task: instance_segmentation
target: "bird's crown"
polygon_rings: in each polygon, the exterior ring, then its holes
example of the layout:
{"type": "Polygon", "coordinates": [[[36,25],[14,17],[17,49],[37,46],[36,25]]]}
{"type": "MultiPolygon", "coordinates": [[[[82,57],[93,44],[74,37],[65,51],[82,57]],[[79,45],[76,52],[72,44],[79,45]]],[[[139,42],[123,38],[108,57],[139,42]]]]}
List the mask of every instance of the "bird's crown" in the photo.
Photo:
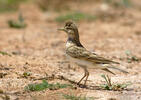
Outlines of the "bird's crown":
{"type": "Polygon", "coordinates": [[[68,29],[76,29],[77,27],[74,22],[70,21],[67,21],[65,24],[65,28],[68,29]]]}

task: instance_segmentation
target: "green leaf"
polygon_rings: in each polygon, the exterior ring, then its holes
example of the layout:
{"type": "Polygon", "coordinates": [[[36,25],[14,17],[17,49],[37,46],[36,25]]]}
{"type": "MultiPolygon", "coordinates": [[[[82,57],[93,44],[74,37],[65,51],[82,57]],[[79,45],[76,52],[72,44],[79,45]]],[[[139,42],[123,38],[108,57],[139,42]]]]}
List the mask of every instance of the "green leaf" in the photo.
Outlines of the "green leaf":
{"type": "Polygon", "coordinates": [[[25,28],[27,25],[25,23],[18,21],[9,20],[8,23],[8,25],[12,28],[25,28]]]}
{"type": "Polygon", "coordinates": [[[29,84],[29,85],[25,87],[25,90],[29,91],[27,90],[34,91],[39,91],[49,88],[47,89],[54,90],[62,88],[72,87],[72,85],[68,84],[62,84],[58,83],[54,84],[50,84],[45,80],[43,80],[42,83],[36,84],[29,84]]]}
{"type": "Polygon", "coordinates": [[[5,55],[12,56],[6,52],[0,51],[0,54],[5,55]]]}
{"type": "Polygon", "coordinates": [[[100,87],[106,90],[112,90],[117,91],[127,88],[127,86],[131,85],[131,82],[120,84],[111,84],[111,82],[107,80],[108,79],[108,75],[106,79],[106,76],[105,75],[101,75],[102,78],[103,76],[104,80],[105,78],[106,84],[104,84],[100,85],[100,87]],[[109,86],[109,84],[110,84],[110,85],[109,86]]]}
{"type": "Polygon", "coordinates": [[[27,77],[31,75],[31,72],[24,72],[23,75],[23,77],[27,78],[27,77]]]}
{"type": "Polygon", "coordinates": [[[24,23],[24,19],[21,13],[20,13],[17,20],[10,20],[8,21],[8,25],[12,28],[24,28],[28,25],[24,23]]]}

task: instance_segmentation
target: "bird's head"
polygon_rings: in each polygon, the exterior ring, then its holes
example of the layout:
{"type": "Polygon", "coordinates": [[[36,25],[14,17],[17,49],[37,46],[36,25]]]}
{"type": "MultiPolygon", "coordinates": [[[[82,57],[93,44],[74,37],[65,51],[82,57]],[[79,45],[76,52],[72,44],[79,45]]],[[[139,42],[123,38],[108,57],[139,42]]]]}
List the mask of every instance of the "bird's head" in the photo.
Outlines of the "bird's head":
{"type": "Polygon", "coordinates": [[[65,24],[64,28],[58,29],[58,30],[66,32],[68,36],[74,38],[75,37],[79,37],[78,34],[78,30],[76,25],[71,21],[67,21],[65,24]]]}

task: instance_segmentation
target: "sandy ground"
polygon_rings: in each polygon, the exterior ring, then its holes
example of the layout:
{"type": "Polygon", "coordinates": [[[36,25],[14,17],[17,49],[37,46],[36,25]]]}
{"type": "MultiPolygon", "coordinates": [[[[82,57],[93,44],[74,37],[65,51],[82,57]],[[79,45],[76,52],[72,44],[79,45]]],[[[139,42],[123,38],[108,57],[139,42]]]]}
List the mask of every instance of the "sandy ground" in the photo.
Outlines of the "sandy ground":
{"type": "MultiPolygon", "coordinates": [[[[1,14],[0,17],[0,51],[8,52],[12,56],[4,55],[0,55],[0,74],[7,74],[0,78],[0,90],[4,92],[0,94],[0,100],[6,96],[10,97],[10,100],[64,100],[64,98],[58,94],[61,93],[75,94],[76,96],[83,95],[89,97],[96,97],[96,100],[141,100],[141,62],[137,62],[127,63],[127,56],[125,53],[127,50],[139,58],[141,57],[141,21],[141,15],[140,10],[130,8],[121,10],[113,13],[115,17],[104,20],[99,19],[95,21],[85,21],[77,22],[79,29],[80,35],[80,39],[83,45],[89,50],[107,58],[112,59],[121,63],[120,67],[127,70],[130,74],[125,74],[115,71],[116,75],[112,75],[103,71],[99,70],[90,69],[90,76],[88,80],[88,86],[98,86],[106,82],[104,80],[101,76],[101,74],[107,74],[110,76],[113,83],[122,83],[131,82],[132,84],[126,90],[118,91],[99,90],[94,88],[93,89],[89,89],[77,87],[77,89],[68,89],[68,88],[56,90],[46,90],[38,92],[27,92],[23,90],[25,86],[31,83],[38,83],[42,81],[37,79],[54,75],[56,76],[54,77],[63,76],[68,79],[73,81],[78,82],[83,75],[83,69],[75,65],[71,64],[71,66],[67,63],[62,63],[66,61],[65,52],[65,43],[67,36],[65,33],[57,31],[57,28],[63,27],[64,23],[58,23],[53,19],[59,14],[55,12],[42,12],[34,6],[28,6],[23,5],[20,10],[24,13],[25,20],[28,25],[28,27],[24,29],[15,29],[9,28],[7,24],[7,20],[12,19],[16,19],[18,15],[18,12],[1,14]],[[23,75],[24,72],[31,72],[31,76],[24,78],[23,75]],[[23,8],[28,8],[28,11],[23,8]]],[[[68,83],[70,82],[58,79],[47,80],[50,83],[57,83],[55,82],[64,83],[68,83]]],[[[87,11],[90,13],[94,11],[95,7],[90,10],[90,6],[86,6],[85,9],[82,8],[83,11],[87,11]]]]}

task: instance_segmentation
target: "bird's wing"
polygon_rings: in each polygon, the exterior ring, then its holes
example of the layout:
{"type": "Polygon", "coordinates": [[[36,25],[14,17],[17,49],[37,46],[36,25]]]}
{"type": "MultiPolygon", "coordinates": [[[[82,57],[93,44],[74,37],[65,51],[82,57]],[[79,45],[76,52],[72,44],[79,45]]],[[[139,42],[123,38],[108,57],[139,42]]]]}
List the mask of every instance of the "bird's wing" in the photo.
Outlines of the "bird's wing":
{"type": "Polygon", "coordinates": [[[66,53],[70,56],[74,58],[76,58],[89,61],[97,64],[108,64],[113,63],[118,64],[120,63],[116,62],[106,59],[95,54],[89,51],[82,47],[75,46],[71,46],[73,47],[70,47],[66,49],[66,53]]]}

